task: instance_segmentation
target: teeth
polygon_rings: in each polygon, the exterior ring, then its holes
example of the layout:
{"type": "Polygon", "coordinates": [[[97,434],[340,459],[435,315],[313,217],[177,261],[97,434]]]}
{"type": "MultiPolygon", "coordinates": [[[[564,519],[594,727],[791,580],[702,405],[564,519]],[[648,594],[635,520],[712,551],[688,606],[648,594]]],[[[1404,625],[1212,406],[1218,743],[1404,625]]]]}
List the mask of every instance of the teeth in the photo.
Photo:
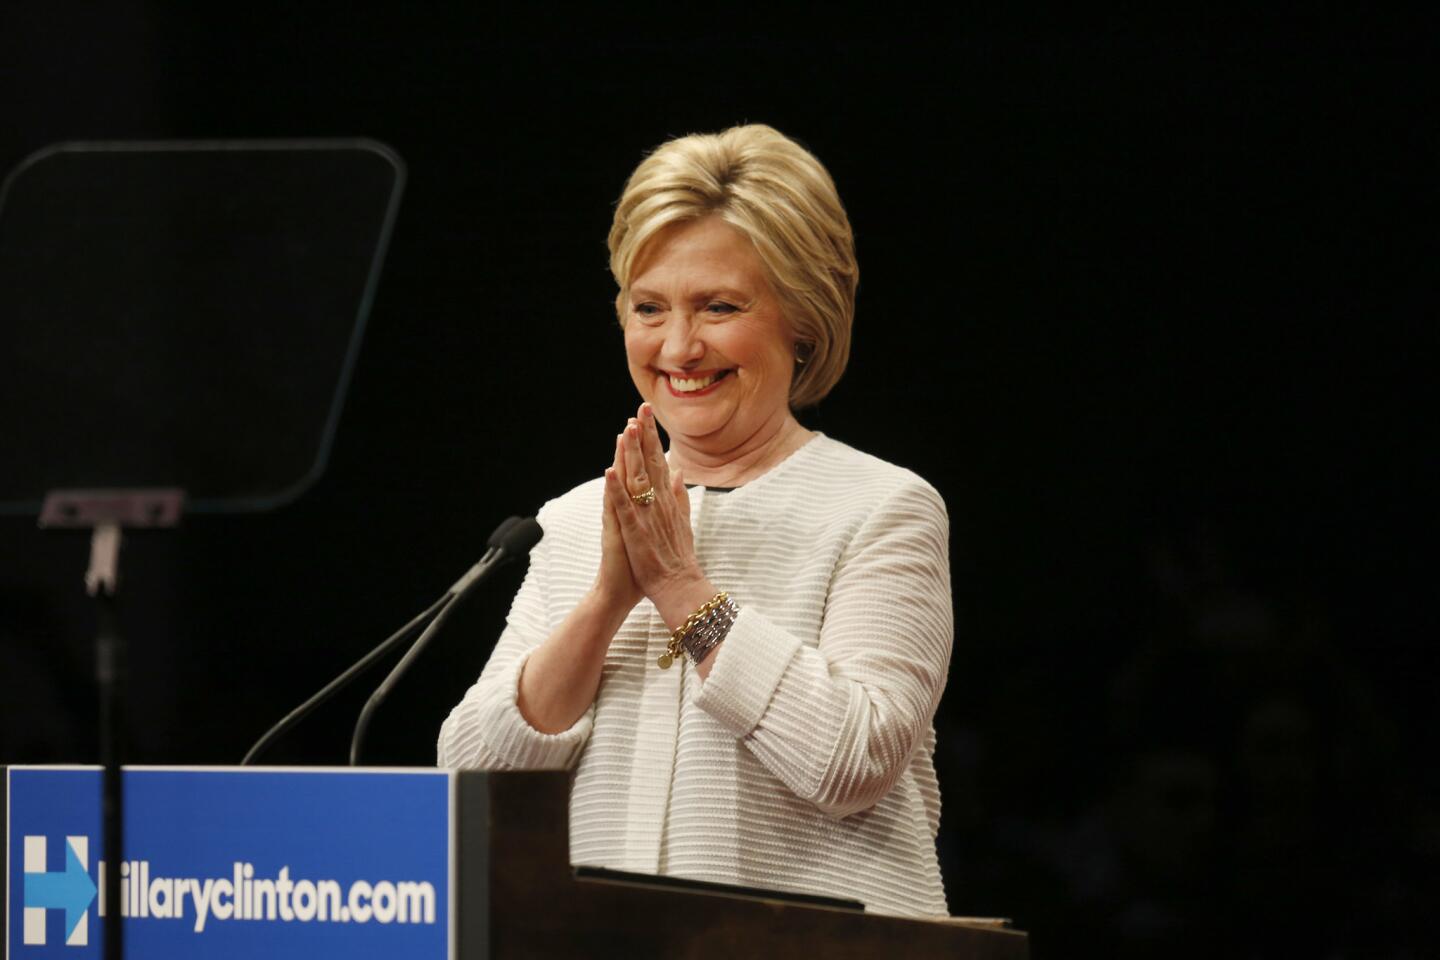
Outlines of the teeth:
{"type": "Polygon", "coordinates": [[[682,378],[671,375],[669,381],[672,387],[679,392],[692,392],[704,389],[718,380],[720,376],[718,373],[704,378],[682,378]]]}

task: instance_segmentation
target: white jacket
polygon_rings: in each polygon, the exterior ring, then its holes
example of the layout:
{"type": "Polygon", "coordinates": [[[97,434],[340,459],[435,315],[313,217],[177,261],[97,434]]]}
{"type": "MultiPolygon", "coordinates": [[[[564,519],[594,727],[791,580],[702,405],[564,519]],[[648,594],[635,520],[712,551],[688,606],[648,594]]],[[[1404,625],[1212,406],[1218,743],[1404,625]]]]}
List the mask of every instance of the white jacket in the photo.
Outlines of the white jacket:
{"type": "Polygon", "coordinates": [[[733,491],[689,490],[697,556],[711,583],[731,594],[741,611],[703,682],[684,658],[663,672],[655,664],[670,634],[648,599],[636,606],[610,644],[595,704],[570,730],[547,736],[530,727],[516,708],[517,681],[527,655],[561,623],[591,586],[599,564],[603,482],[597,478],[546,504],[537,517],[545,532],[483,675],[442,725],[437,751],[441,766],[499,769],[575,768],[570,805],[570,848],[572,863],[859,899],[877,913],[943,916],[947,908],[934,844],[941,806],[933,765],[933,716],[945,683],[952,642],[947,516],[940,495],[918,476],[819,434],[770,472],[733,491]]]}

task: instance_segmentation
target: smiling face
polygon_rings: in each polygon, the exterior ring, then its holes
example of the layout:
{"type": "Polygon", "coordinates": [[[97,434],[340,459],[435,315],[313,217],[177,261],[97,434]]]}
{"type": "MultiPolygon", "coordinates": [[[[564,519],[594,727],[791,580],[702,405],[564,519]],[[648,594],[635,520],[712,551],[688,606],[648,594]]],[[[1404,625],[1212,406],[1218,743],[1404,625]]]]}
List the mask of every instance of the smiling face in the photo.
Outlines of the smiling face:
{"type": "Polygon", "coordinates": [[[642,397],[653,405],[657,417],[675,443],[719,453],[738,449],[790,420],[788,403],[794,364],[794,340],[761,260],[748,237],[715,215],[671,226],[656,237],[638,263],[621,303],[625,318],[625,343],[630,374],[642,397]]]}

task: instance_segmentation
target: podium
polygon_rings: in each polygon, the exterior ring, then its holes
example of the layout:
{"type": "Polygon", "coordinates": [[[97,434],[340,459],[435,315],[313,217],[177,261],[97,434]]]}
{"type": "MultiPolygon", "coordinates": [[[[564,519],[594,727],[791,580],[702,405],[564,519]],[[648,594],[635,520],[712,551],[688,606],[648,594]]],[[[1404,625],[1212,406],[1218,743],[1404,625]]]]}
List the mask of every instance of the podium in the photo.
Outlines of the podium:
{"type": "Polygon", "coordinates": [[[105,864],[100,861],[100,769],[91,767],[11,767],[4,770],[6,824],[5,957],[103,957],[99,925],[122,917],[127,957],[145,960],[187,957],[394,957],[468,960],[517,957],[788,957],[811,953],[828,958],[939,956],[980,960],[1029,958],[1025,933],[993,925],[872,915],[839,901],[574,867],[568,859],[568,775],[562,772],[485,773],[426,769],[128,768],[124,771],[125,821],[120,910],[103,902],[105,864]]]}

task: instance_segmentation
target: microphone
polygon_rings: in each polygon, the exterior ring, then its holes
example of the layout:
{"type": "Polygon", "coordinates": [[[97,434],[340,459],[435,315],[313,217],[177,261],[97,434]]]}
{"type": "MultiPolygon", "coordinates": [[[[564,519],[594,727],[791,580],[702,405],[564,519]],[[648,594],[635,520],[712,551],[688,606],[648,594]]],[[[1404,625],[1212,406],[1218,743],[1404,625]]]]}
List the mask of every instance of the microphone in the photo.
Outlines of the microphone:
{"type": "MultiPolygon", "coordinates": [[[[487,553],[447,590],[447,595],[455,596],[465,591],[470,585],[483,575],[495,558],[496,553],[502,549],[505,543],[505,539],[516,526],[526,521],[519,517],[511,516],[502,521],[491,534],[487,541],[487,553]]],[[[538,524],[532,519],[527,518],[529,523],[534,525],[538,530],[538,524]]],[[[528,553],[529,545],[523,552],[528,553]]]]}
{"type": "Polygon", "coordinates": [[[358,716],[352,737],[349,761],[351,766],[357,766],[365,736],[374,713],[433,637],[443,626],[456,604],[476,588],[494,569],[508,561],[528,554],[545,534],[534,517],[518,518],[511,517],[499,526],[490,538],[491,550],[454,585],[441,602],[445,605],[372,694],[358,716]]]}
{"type": "Polygon", "coordinates": [[[430,618],[441,615],[458,596],[479,581],[492,568],[512,556],[524,555],[543,535],[543,531],[533,519],[510,516],[490,534],[485,555],[441,597],[286,716],[263,735],[247,752],[240,765],[248,766],[276,740],[291,729],[302,719],[351,683],[397,646],[430,618]],[[520,525],[534,529],[533,540],[528,532],[512,542],[509,538],[520,525]]]}
{"type": "Polygon", "coordinates": [[[527,555],[544,536],[544,530],[533,517],[513,518],[513,525],[508,521],[500,526],[492,538],[499,538],[498,548],[512,558],[527,555]]]}

